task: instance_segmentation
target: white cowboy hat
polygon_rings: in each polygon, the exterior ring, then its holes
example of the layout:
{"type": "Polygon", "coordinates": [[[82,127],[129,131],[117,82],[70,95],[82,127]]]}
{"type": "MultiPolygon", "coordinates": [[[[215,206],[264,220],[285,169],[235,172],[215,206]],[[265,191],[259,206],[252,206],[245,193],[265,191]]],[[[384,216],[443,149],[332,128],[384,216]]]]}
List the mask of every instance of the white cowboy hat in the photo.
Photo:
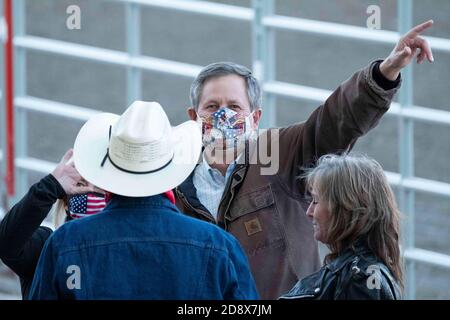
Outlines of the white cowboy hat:
{"type": "Polygon", "coordinates": [[[173,128],[160,104],[152,102],[135,101],[121,116],[109,113],[102,113],[94,116],[83,125],[76,138],[74,148],[74,165],[82,177],[96,186],[112,193],[132,197],[138,197],[149,196],[165,192],[172,189],[182,183],[194,169],[201,152],[201,133],[197,123],[193,121],[188,121],[173,128]]]}

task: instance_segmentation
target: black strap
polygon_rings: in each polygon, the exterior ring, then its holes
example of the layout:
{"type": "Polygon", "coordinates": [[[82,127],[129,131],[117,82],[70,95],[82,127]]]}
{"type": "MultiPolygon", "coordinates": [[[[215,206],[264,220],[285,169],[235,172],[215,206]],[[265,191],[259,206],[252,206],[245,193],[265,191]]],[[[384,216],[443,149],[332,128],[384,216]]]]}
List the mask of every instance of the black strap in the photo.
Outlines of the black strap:
{"type": "MultiPolygon", "coordinates": [[[[108,147],[105,155],[101,163],[101,167],[103,167],[107,159],[109,159],[109,160],[113,166],[122,171],[133,174],[147,174],[156,172],[161,170],[168,166],[172,161],[173,159],[173,155],[172,157],[167,163],[160,167],[156,169],[148,171],[143,172],[135,171],[128,170],[123,168],[119,166],[113,162],[109,155],[109,147],[108,147]]],[[[109,131],[109,141],[111,137],[111,133],[112,127],[110,124],[109,131]]]]}

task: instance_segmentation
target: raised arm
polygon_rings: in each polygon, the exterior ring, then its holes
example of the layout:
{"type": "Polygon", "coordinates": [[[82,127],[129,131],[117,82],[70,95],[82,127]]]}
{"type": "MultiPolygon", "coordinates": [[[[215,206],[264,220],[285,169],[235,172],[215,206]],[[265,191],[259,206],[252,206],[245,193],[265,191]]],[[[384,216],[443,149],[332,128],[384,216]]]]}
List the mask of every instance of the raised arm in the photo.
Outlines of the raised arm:
{"type": "Polygon", "coordinates": [[[419,64],[427,57],[430,62],[434,60],[428,42],[419,35],[432,25],[434,21],[430,20],[415,27],[402,37],[388,57],[381,61],[373,62],[367,67],[355,73],[352,77],[341,84],[327,99],[324,104],[317,108],[306,121],[280,130],[279,138],[280,144],[280,174],[291,190],[297,190],[302,186],[296,178],[301,172],[302,167],[313,166],[316,160],[321,156],[328,153],[340,153],[350,150],[358,138],[362,136],[377,125],[382,116],[386,113],[395,94],[400,85],[400,71],[416,57],[419,64]]]}

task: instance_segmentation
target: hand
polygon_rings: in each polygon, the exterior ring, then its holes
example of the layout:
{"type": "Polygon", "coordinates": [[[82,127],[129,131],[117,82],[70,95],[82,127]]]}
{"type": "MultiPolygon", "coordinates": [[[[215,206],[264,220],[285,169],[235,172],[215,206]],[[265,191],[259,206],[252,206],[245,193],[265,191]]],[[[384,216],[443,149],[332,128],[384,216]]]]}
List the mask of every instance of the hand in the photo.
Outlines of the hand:
{"type": "Polygon", "coordinates": [[[94,186],[83,179],[75,168],[72,159],[73,153],[73,149],[69,149],[63,157],[60,162],[54,170],[52,174],[60,184],[68,196],[70,195],[83,193],[90,192],[94,192],[94,186]]]}
{"type": "Polygon", "coordinates": [[[391,53],[380,65],[380,71],[385,77],[392,81],[396,80],[402,68],[406,67],[417,55],[417,63],[420,64],[427,58],[432,63],[434,60],[430,46],[426,39],[420,36],[421,33],[430,28],[433,24],[433,20],[430,20],[414,27],[405,35],[401,38],[391,53]]]}

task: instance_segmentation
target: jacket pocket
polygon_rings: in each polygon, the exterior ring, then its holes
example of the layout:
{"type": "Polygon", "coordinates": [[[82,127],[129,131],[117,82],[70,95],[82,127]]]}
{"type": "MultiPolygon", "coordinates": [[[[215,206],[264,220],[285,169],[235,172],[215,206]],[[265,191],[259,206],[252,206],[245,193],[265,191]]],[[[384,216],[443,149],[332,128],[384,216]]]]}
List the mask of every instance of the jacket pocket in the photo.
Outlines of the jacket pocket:
{"type": "Polygon", "coordinates": [[[235,198],[226,217],[228,221],[228,230],[239,239],[241,244],[249,255],[256,254],[259,250],[269,246],[275,246],[284,247],[284,239],[279,216],[276,205],[275,197],[270,184],[269,184],[246,193],[235,198]]]}
{"type": "Polygon", "coordinates": [[[246,194],[242,195],[235,199],[233,204],[230,209],[229,220],[233,221],[240,217],[249,213],[253,212],[272,206],[275,202],[273,194],[270,185],[268,185],[259,188],[253,191],[246,194]]]}

